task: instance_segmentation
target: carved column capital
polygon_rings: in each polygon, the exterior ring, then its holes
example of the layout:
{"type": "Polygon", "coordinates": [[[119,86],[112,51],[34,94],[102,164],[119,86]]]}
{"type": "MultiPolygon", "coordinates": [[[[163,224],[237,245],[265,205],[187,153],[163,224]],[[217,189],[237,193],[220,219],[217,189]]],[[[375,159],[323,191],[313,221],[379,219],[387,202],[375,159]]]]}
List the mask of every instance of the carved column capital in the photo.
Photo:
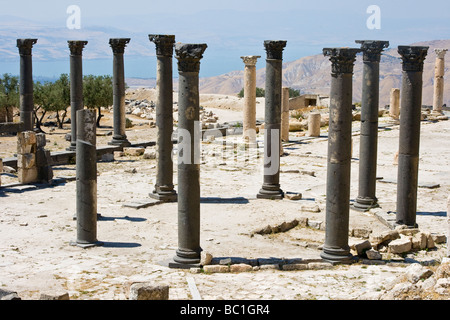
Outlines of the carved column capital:
{"type": "Polygon", "coordinates": [[[20,56],[21,55],[31,55],[32,51],[32,48],[35,43],[37,43],[37,39],[17,39],[17,46],[19,49],[20,56]]]}
{"type": "Polygon", "coordinates": [[[242,56],[241,58],[246,66],[255,66],[258,58],[261,58],[261,56],[255,56],[251,55],[253,56],[242,56]]]}
{"type": "Polygon", "coordinates": [[[335,74],[349,73],[353,73],[354,63],[356,59],[356,54],[361,51],[361,49],[355,48],[324,48],[323,51],[324,56],[329,56],[332,64],[332,73],[335,74]]]}
{"type": "Polygon", "coordinates": [[[126,45],[130,42],[130,38],[111,38],[109,41],[109,43],[112,49],[114,54],[123,54],[125,50],[126,45]]]}
{"type": "Polygon", "coordinates": [[[389,47],[389,41],[384,41],[364,40],[358,40],[354,42],[361,44],[361,49],[363,52],[363,61],[372,62],[379,62],[381,57],[381,53],[384,49],[389,47]]]}
{"type": "Polygon", "coordinates": [[[434,50],[438,59],[444,59],[446,52],[447,54],[448,49],[436,49],[434,50]]]}
{"type": "Polygon", "coordinates": [[[173,55],[173,49],[175,41],[175,36],[173,35],[159,35],[151,34],[150,33],[149,38],[150,41],[155,43],[156,47],[156,54],[159,56],[163,56],[172,57],[173,55]]]}
{"type": "Polygon", "coordinates": [[[403,62],[402,67],[404,71],[423,71],[423,66],[427,53],[429,47],[425,46],[398,46],[398,52],[400,55],[403,62]]]}
{"type": "Polygon", "coordinates": [[[271,40],[267,40],[265,41],[264,42],[264,46],[266,50],[267,54],[267,59],[275,59],[282,60],[283,50],[285,48],[287,41],[281,40],[277,40],[275,41],[271,40]]]}
{"type": "Polygon", "coordinates": [[[84,47],[88,42],[89,41],[73,40],[69,40],[68,43],[71,55],[82,55],[82,52],[84,47]]]}
{"type": "Polygon", "coordinates": [[[207,44],[189,44],[177,43],[175,46],[175,56],[178,61],[178,67],[180,72],[199,72],[200,68],[200,61],[203,57],[203,54],[207,47],[207,44]]]}

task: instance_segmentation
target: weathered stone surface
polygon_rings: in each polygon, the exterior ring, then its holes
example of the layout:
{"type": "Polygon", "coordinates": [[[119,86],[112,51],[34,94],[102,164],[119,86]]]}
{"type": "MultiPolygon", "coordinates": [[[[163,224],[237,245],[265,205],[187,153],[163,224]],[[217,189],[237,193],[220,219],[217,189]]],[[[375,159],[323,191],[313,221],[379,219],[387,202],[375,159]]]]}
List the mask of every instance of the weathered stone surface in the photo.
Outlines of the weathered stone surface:
{"type": "Polygon", "coordinates": [[[148,283],[143,282],[141,283],[133,283],[130,287],[129,296],[129,300],[169,300],[169,286],[165,285],[155,285],[148,283]]]}
{"type": "Polygon", "coordinates": [[[201,259],[200,264],[204,266],[207,265],[211,264],[211,262],[213,258],[212,254],[206,251],[202,251],[201,254],[201,259]]]}
{"type": "Polygon", "coordinates": [[[50,293],[52,294],[45,293],[41,293],[40,298],[40,300],[70,300],[69,294],[66,292],[62,293],[50,293]]]}
{"type": "Polygon", "coordinates": [[[157,154],[155,150],[150,148],[146,148],[143,154],[143,158],[146,159],[155,159],[157,158],[157,154]]]}
{"type": "Polygon", "coordinates": [[[330,269],[334,266],[330,263],[324,262],[312,262],[308,263],[308,269],[315,270],[330,269]]]}
{"type": "Polygon", "coordinates": [[[123,149],[123,153],[124,151],[125,155],[134,156],[140,156],[144,154],[145,150],[145,148],[139,147],[127,147],[123,149]]]}
{"type": "Polygon", "coordinates": [[[204,273],[224,273],[229,272],[229,266],[225,265],[207,265],[203,266],[204,273]]]}
{"type": "Polygon", "coordinates": [[[375,249],[379,248],[377,247],[383,244],[384,245],[388,244],[391,241],[397,239],[400,237],[398,230],[390,230],[383,232],[380,234],[372,234],[369,236],[369,240],[371,243],[374,249],[375,249]]]}
{"type": "Polygon", "coordinates": [[[394,240],[389,243],[388,247],[391,253],[398,254],[399,254],[410,251],[412,247],[412,243],[410,238],[402,237],[402,238],[394,240]]]}
{"type": "Polygon", "coordinates": [[[303,205],[300,207],[300,211],[313,212],[318,213],[316,212],[321,212],[321,211],[318,205],[303,205]]]}
{"type": "Polygon", "coordinates": [[[366,251],[372,248],[370,241],[366,240],[365,241],[361,241],[355,242],[354,243],[350,245],[350,248],[356,251],[358,255],[361,255],[365,253],[365,251],[366,251]]]}
{"type": "Polygon", "coordinates": [[[308,221],[308,226],[311,228],[319,230],[323,230],[324,229],[324,225],[323,221],[309,220],[308,221]]]}
{"type": "Polygon", "coordinates": [[[231,264],[229,271],[232,272],[248,272],[253,270],[253,267],[251,265],[245,264],[233,264],[232,266],[231,264]]]}
{"type": "Polygon", "coordinates": [[[417,232],[419,233],[414,234],[412,238],[412,249],[416,249],[421,250],[425,249],[427,246],[427,236],[426,234],[422,232],[417,232]]]}
{"type": "Polygon", "coordinates": [[[428,249],[432,249],[436,247],[435,244],[435,243],[432,236],[431,237],[431,233],[427,232],[425,233],[427,237],[427,247],[428,249]]]}
{"type": "Polygon", "coordinates": [[[431,236],[435,244],[445,243],[447,240],[447,238],[445,234],[443,234],[431,233],[431,236]]]}
{"type": "Polygon", "coordinates": [[[405,274],[408,281],[412,283],[416,283],[420,280],[424,280],[432,276],[434,272],[430,270],[418,263],[414,263],[406,269],[406,274],[405,274]]]}
{"type": "Polygon", "coordinates": [[[372,230],[363,228],[354,228],[350,230],[350,236],[351,236],[359,238],[368,239],[370,235],[372,232],[372,230]]]}
{"type": "Polygon", "coordinates": [[[35,153],[36,151],[37,145],[36,135],[34,132],[30,131],[24,131],[26,132],[21,132],[17,134],[17,150],[18,154],[35,153]]]}
{"type": "Polygon", "coordinates": [[[18,296],[17,292],[12,291],[3,289],[0,289],[0,300],[20,300],[22,299],[18,296]]]}
{"type": "Polygon", "coordinates": [[[294,193],[286,192],[285,195],[286,199],[291,200],[301,200],[302,198],[302,194],[300,193],[294,193]]]}
{"type": "Polygon", "coordinates": [[[367,258],[371,260],[380,260],[382,259],[382,255],[377,251],[373,249],[370,249],[365,251],[367,258]]]}
{"type": "Polygon", "coordinates": [[[308,270],[308,264],[306,263],[294,263],[292,264],[286,264],[282,266],[282,270],[287,271],[307,270],[308,270]]]}

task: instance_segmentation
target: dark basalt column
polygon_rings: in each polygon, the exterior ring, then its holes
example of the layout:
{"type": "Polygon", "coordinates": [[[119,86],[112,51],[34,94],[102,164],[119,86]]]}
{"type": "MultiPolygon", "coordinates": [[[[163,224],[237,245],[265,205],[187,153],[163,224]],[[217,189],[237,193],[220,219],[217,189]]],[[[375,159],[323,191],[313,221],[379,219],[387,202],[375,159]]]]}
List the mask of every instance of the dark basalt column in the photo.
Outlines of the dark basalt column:
{"type": "Polygon", "coordinates": [[[266,40],[264,45],[267,52],[266,65],[265,105],[265,113],[264,168],[264,179],[262,187],[258,193],[256,198],[265,199],[280,199],[284,198],[284,192],[281,190],[279,180],[280,155],[281,137],[281,115],[282,93],[282,54],[287,42],[288,41],[276,41],[266,40]]]}
{"type": "Polygon", "coordinates": [[[331,76],[330,107],[328,146],[326,202],[326,236],[321,257],[325,260],[335,263],[349,263],[352,257],[348,243],[350,192],[352,114],[352,79],[354,63],[356,55],[361,49],[351,48],[324,48],[323,54],[330,57],[332,68],[331,76]]]}
{"type": "Polygon", "coordinates": [[[71,143],[67,150],[70,151],[76,151],[77,121],[77,111],[84,109],[83,94],[83,80],[82,57],[82,52],[85,46],[88,42],[87,41],[69,40],[68,43],[70,50],[70,88],[71,110],[71,143]]]}
{"type": "Polygon", "coordinates": [[[199,79],[200,61],[207,46],[206,44],[188,44],[176,43],[175,48],[175,56],[178,60],[179,80],[179,97],[178,101],[179,115],[178,140],[178,248],[172,262],[168,262],[170,268],[188,268],[199,265],[201,252],[200,241],[200,162],[201,127],[199,120],[199,79]]]}
{"type": "Polygon", "coordinates": [[[361,48],[363,52],[363,79],[362,94],[361,117],[360,153],[359,160],[359,192],[354,204],[353,208],[361,211],[365,211],[378,206],[376,195],[377,150],[378,140],[378,121],[379,99],[379,68],[381,52],[390,45],[388,41],[376,41],[364,40],[355,42],[361,44],[361,48]]]}
{"type": "Polygon", "coordinates": [[[17,39],[17,47],[19,48],[20,60],[20,82],[19,86],[20,90],[20,122],[23,122],[23,131],[33,131],[34,123],[33,112],[34,108],[33,87],[32,57],[32,48],[35,43],[37,43],[37,39],[17,39]]]}
{"type": "Polygon", "coordinates": [[[113,116],[114,132],[112,140],[108,145],[112,145],[126,147],[132,145],[127,139],[125,130],[126,128],[125,105],[125,83],[124,60],[124,53],[126,45],[130,42],[130,38],[111,38],[109,43],[113,51],[113,116]]]}
{"type": "Polygon", "coordinates": [[[77,237],[76,241],[70,244],[85,248],[103,244],[97,240],[97,163],[96,140],[96,110],[84,109],[77,111],[76,168],[76,187],[77,237]]]}
{"type": "Polygon", "coordinates": [[[175,35],[149,35],[149,40],[155,43],[156,47],[157,63],[157,92],[156,113],[157,139],[157,172],[155,188],[150,197],[160,200],[169,202],[173,202],[177,201],[177,195],[174,189],[173,180],[173,163],[172,156],[173,144],[172,140],[173,128],[173,69],[172,64],[173,50],[175,39],[175,35]]]}
{"type": "Polygon", "coordinates": [[[398,166],[397,193],[397,202],[396,223],[399,225],[405,225],[409,227],[417,227],[416,220],[419,156],[420,132],[421,111],[422,99],[422,86],[423,64],[428,51],[428,47],[418,46],[399,46],[398,51],[402,59],[402,83],[400,128],[398,166]]]}

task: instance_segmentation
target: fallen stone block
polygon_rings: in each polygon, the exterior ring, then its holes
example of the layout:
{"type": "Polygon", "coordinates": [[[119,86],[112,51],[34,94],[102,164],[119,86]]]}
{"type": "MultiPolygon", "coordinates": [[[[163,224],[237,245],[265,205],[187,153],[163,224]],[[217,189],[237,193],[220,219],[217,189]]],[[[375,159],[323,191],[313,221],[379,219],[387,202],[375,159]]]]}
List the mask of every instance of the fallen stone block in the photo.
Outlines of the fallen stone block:
{"type": "Polygon", "coordinates": [[[313,270],[331,269],[334,266],[330,263],[326,262],[312,262],[308,263],[308,269],[313,270]]]}
{"type": "Polygon", "coordinates": [[[352,228],[349,233],[351,233],[348,235],[359,238],[368,239],[370,235],[372,232],[373,231],[368,229],[362,228],[352,228]]]}
{"type": "Polygon", "coordinates": [[[224,273],[229,272],[229,266],[225,265],[207,265],[203,266],[204,273],[224,273]]]}
{"type": "Polygon", "coordinates": [[[129,293],[129,300],[169,300],[169,286],[165,285],[154,285],[150,283],[140,282],[142,283],[134,283],[130,286],[129,293]]]}
{"type": "Polygon", "coordinates": [[[304,270],[308,270],[308,264],[304,263],[295,263],[291,264],[286,264],[282,266],[282,270],[287,271],[293,271],[304,270]]]}
{"type": "Polygon", "coordinates": [[[232,266],[231,264],[229,271],[232,272],[249,272],[253,270],[253,267],[251,265],[245,264],[233,264],[232,266]]]}
{"type": "Polygon", "coordinates": [[[45,293],[41,293],[39,301],[40,300],[70,300],[69,294],[66,292],[62,293],[50,293],[52,294],[45,293]]]}
{"type": "Polygon", "coordinates": [[[144,154],[145,150],[145,148],[141,147],[127,147],[123,149],[123,153],[124,151],[125,155],[134,156],[140,156],[144,154]]]}
{"type": "Polygon", "coordinates": [[[427,246],[427,236],[426,234],[422,232],[417,232],[419,233],[414,234],[412,238],[412,249],[422,250],[426,248],[427,246]]]}
{"type": "Polygon", "coordinates": [[[407,268],[405,274],[408,281],[412,283],[416,283],[420,280],[424,280],[432,276],[434,272],[430,270],[418,263],[413,263],[412,265],[407,268]]]}
{"type": "Polygon", "coordinates": [[[408,238],[404,237],[399,239],[394,240],[389,243],[388,247],[391,253],[395,254],[399,254],[410,251],[412,247],[412,242],[410,238],[408,238]]]}
{"type": "Polygon", "coordinates": [[[431,236],[435,244],[446,243],[447,239],[446,235],[445,234],[431,233],[431,236]]]}
{"type": "Polygon", "coordinates": [[[157,154],[155,150],[148,148],[146,148],[143,154],[143,158],[146,159],[155,159],[157,158],[157,154]]]}

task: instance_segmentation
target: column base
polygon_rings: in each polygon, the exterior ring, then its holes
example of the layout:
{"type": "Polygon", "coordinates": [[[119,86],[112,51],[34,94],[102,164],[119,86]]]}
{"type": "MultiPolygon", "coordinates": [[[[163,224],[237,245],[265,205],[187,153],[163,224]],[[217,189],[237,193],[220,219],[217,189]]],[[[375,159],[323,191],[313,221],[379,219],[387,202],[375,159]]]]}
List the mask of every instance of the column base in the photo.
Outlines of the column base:
{"type": "Polygon", "coordinates": [[[279,185],[263,185],[263,186],[258,193],[256,197],[259,199],[279,200],[284,198],[284,192],[281,190],[279,185]]]}
{"type": "Polygon", "coordinates": [[[66,147],[66,151],[76,151],[76,144],[71,144],[67,149],[66,147]]]}
{"type": "Polygon", "coordinates": [[[401,227],[406,227],[408,229],[414,229],[419,228],[418,224],[416,223],[413,224],[415,225],[409,225],[402,222],[397,221],[393,223],[394,228],[401,227]]]}
{"type": "Polygon", "coordinates": [[[70,241],[69,245],[70,244],[72,246],[77,246],[84,249],[99,246],[103,246],[104,244],[103,242],[99,241],[94,242],[90,242],[82,243],[84,242],[79,242],[75,240],[76,241],[70,241]]]}
{"type": "Polygon", "coordinates": [[[153,192],[149,194],[150,198],[155,199],[160,201],[169,202],[177,202],[178,198],[178,196],[176,192],[174,191],[170,192],[166,191],[162,192],[157,192],[155,189],[153,192]]]}
{"type": "Polygon", "coordinates": [[[200,267],[201,258],[200,253],[203,249],[199,249],[199,251],[195,251],[182,249],[178,249],[175,256],[174,256],[172,260],[170,260],[166,263],[169,268],[188,269],[195,267],[200,267]]]}
{"type": "Polygon", "coordinates": [[[358,197],[355,200],[355,201],[351,206],[352,209],[359,211],[366,212],[364,211],[369,211],[370,209],[379,207],[379,205],[377,202],[378,198],[358,197]]]}
{"type": "Polygon", "coordinates": [[[350,252],[350,248],[346,249],[340,248],[332,248],[323,246],[323,251],[320,255],[320,257],[328,262],[335,264],[347,264],[352,263],[353,259],[353,255],[350,252]]]}
{"type": "Polygon", "coordinates": [[[108,145],[118,146],[123,147],[127,147],[131,146],[131,143],[125,138],[126,139],[121,139],[113,138],[112,141],[109,142],[108,145]]]}

